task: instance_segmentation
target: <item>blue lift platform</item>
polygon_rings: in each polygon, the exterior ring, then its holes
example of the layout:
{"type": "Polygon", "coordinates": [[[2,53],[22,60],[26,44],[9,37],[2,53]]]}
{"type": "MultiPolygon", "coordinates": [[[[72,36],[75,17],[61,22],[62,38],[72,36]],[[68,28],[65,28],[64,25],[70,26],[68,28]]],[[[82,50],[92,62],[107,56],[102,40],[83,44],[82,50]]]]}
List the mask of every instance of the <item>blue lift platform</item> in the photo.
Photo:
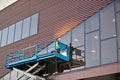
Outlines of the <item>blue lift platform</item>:
{"type": "Polygon", "coordinates": [[[24,66],[24,65],[29,64],[29,65],[39,62],[40,64],[44,64],[49,65],[54,64],[56,63],[56,59],[57,59],[57,63],[66,62],[68,62],[70,59],[70,46],[67,45],[61,42],[59,42],[60,50],[60,52],[57,52],[56,49],[56,40],[54,40],[54,41],[42,43],[43,44],[38,44],[25,48],[24,48],[20,50],[18,50],[14,52],[12,52],[6,55],[6,58],[5,67],[9,69],[10,68],[17,67],[22,68],[21,66],[25,67],[24,66]]]}

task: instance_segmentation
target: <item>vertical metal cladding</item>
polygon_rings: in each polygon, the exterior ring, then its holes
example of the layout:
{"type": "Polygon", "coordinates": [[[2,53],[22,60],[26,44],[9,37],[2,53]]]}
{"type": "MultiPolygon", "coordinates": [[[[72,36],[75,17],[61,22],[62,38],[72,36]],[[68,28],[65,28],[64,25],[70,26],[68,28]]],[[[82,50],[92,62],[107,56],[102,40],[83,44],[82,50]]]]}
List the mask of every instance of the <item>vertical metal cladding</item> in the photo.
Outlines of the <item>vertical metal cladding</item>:
{"type": "Polygon", "coordinates": [[[4,47],[0,47],[0,76],[3,76],[7,71],[4,67],[4,63],[5,55],[9,52],[13,51],[38,43],[47,41],[52,40],[59,37],[64,34],[68,31],[75,27],[75,26],[83,21],[93,14],[98,11],[105,6],[111,2],[113,1],[111,0],[19,0],[19,1],[10,6],[5,9],[1,11],[0,12],[0,29],[2,29],[23,19],[37,12],[38,12],[40,16],[39,17],[39,21],[38,34],[34,35],[16,42],[11,44],[4,47]]]}

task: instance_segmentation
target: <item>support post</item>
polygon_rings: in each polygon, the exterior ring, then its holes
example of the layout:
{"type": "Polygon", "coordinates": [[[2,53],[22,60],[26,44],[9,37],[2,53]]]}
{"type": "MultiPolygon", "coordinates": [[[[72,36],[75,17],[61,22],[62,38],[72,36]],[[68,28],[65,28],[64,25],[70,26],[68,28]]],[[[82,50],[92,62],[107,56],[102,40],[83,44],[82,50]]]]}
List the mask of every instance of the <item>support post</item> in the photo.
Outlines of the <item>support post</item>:
{"type": "Polygon", "coordinates": [[[73,50],[72,43],[70,43],[70,56],[69,54],[70,60],[70,70],[71,72],[72,60],[72,52],[73,50]]]}
{"type": "Polygon", "coordinates": [[[37,43],[35,51],[36,59],[38,59],[38,54],[40,45],[38,44],[37,43]]]}
{"type": "Polygon", "coordinates": [[[17,61],[21,60],[20,59],[20,51],[18,49],[17,54],[17,61]]]}

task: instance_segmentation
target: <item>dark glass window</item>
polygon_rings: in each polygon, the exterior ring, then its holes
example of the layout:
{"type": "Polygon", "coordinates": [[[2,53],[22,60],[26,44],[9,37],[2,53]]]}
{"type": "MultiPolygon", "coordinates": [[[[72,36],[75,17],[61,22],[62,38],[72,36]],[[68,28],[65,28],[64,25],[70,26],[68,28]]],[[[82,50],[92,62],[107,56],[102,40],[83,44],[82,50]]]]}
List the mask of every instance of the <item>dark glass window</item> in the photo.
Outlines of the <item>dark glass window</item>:
{"type": "Polygon", "coordinates": [[[71,41],[71,32],[68,32],[68,33],[61,37],[61,42],[65,43],[65,44],[69,45],[71,41]]]}
{"type": "Polygon", "coordinates": [[[118,57],[120,62],[120,48],[119,51],[117,52],[119,52],[118,57]]]}
{"type": "Polygon", "coordinates": [[[84,45],[84,23],[82,23],[82,24],[78,26],[72,30],[72,43],[73,47],[76,47],[84,45]]]}
{"type": "Polygon", "coordinates": [[[114,10],[114,6],[115,5],[111,4],[105,8],[104,9],[100,11],[100,15],[101,25],[101,39],[107,39],[105,38],[115,37],[116,36],[115,27],[115,19],[114,10]]]}
{"type": "Polygon", "coordinates": [[[118,30],[117,28],[118,32],[118,46],[120,49],[120,13],[117,13],[117,20],[116,18],[117,22],[117,26],[118,30]]]}
{"type": "Polygon", "coordinates": [[[30,31],[30,17],[29,17],[25,19],[24,18],[23,23],[22,35],[22,39],[28,37],[30,32],[29,29],[30,31]]]}
{"type": "Polygon", "coordinates": [[[77,65],[74,64],[72,69],[71,70],[83,69],[85,65],[84,63],[86,61],[84,60],[84,53],[85,51],[84,51],[84,46],[83,47],[79,47],[76,49],[81,50],[81,53],[80,54],[77,53],[76,55],[76,51],[75,51],[72,53],[72,59],[74,61],[74,60],[77,60],[79,62],[77,65]],[[76,68],[75,66],[77,66],[76,68]],[[80,61],[80,62],[79,61],[80,61]],[[79,63],[80,63],[80,64],[79,63]]]}
{"type": "Polygon", "coordinates": [[[86,33],[99,29],[99,14],[98,13],[89,18],[86,22],[86,33]]]}
{"type": "MultiPolygon", "coordinates": [[[[117,26],[118,36],[117,35],[118,39],[118,43],[119,53],[118,57],[119,55],[118,59],[119,57],[119,62],[120,60],[120,12],[118,13],[117,14],[117,20],[116,18],[117,22],[117,26]]],[[[119,0],[119,2],[120,2],[120,1],[119,0]]]]}
{"type": "Polygon", "coordinates": [[[21,37],[22,31],[21,33],[22,29],[22,22],[24,21],[20,21],[16,23],[15,33],[15,37],[14,41],[17,41],[21,39],[21,37]]]}
{"type": "Polygon", "coordinates": [[[37,27],[38,29],[38,18],[39,14],[38,13],[33,15],[32,15],[31,19],[31,23],[30,34],[31,35],[37,34],[37,29],[38,31],[37,27]]]}
{"type": "Polygon", "coordinates": [[[105,40],[101,42],[101,56],[102,64],[105,64],[115,62],[117,61],[117,51],[116,42],[116,38],[112,38],[112,39],[105,40]]]}
{"type": "Polygon", "coordinates": [[[100,44],[99,35],[99,31],[95,31],[97,32],[91,32],[93,33],[86,34],[86,52],[85,50],[86,54],[85,52],[86,56],[85,58],[86,60],[86,67],[88,67],[100,65],[100,44]]]}
{"type": "Polygon", "coordinates": [[[0,46],[1,44],[1,38],[2,34],[0,30],[0,46]]]}
{"type": "Polygon", "coordinates": [[[14,37],[15,24],[12,25],[7,28],[9,28],[8,31],[8,37],[7,44],[13,43],[14,37]]]}
{"type": "Polygon", "coordinates": [[[2,47],[8,44],[15,42],[24,38],[26,38],[32,35],[37,34],[37,29],[38,31],[37,27],[38,29],[38,20],[39,14],[37,13],[20,21],[4,29],[0,31],[0,43],[1,47],[2,47]]]}
{"type": "Polygon", "coordinates": [[[1,47],[5,46],[7,43],[8,31],[8,27],[2,30],[2,38],[1,43],[1,47]]]}
{"type": "Polygon", "coordinates": [[[120,0],[116,0],[116,11],[120,11],[120,0]]]}

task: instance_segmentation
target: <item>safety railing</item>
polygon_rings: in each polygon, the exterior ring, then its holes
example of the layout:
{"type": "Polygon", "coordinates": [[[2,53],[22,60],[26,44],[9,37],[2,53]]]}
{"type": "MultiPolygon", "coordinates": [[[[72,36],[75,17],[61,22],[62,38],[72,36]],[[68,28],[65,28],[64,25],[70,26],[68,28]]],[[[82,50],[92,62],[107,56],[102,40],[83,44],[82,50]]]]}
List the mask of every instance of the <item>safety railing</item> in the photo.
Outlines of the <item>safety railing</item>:
{"type": "Polygon", "coordinates": [[[6,55],[6,59],[5,64],[6,65],[10,63],[19,61],[35,56],[37,56],[40,51],[42,51],[42,49],[46,47],[48,45],[52,43],[53,41],[49,42],[47,42],[40,44],[33,45],[22,49],[20,50],[16,50],[18,51],[11,52],[6,55]]]}
{"type": "Polygon", "coordinates": [[[58,52],[56,50],[56,40],[50,42],[46,42],[44,43],[33,45],[34,46],[30,46],[26,48],[24,48],[20,50],[14,51],[16,52],[12,52],[8,54],[7,53],[5,65],[6,66],[11,63],[20,61],[33,57],[36,59],[37,59],[39,55],[47,54],[47,56],[50,52],[50,54],[53,53],[54,53],[55,56],[59,56],[59,57],[63,58],[68,56],[68,50],[67,45],[66,45],[63,43],[59,42],[60,51],[58,52]],[[58,53],[59,53],[60,54],[55,54],[58,53]],[[60,56],[61,53],[62,56],[60,56]]]}

